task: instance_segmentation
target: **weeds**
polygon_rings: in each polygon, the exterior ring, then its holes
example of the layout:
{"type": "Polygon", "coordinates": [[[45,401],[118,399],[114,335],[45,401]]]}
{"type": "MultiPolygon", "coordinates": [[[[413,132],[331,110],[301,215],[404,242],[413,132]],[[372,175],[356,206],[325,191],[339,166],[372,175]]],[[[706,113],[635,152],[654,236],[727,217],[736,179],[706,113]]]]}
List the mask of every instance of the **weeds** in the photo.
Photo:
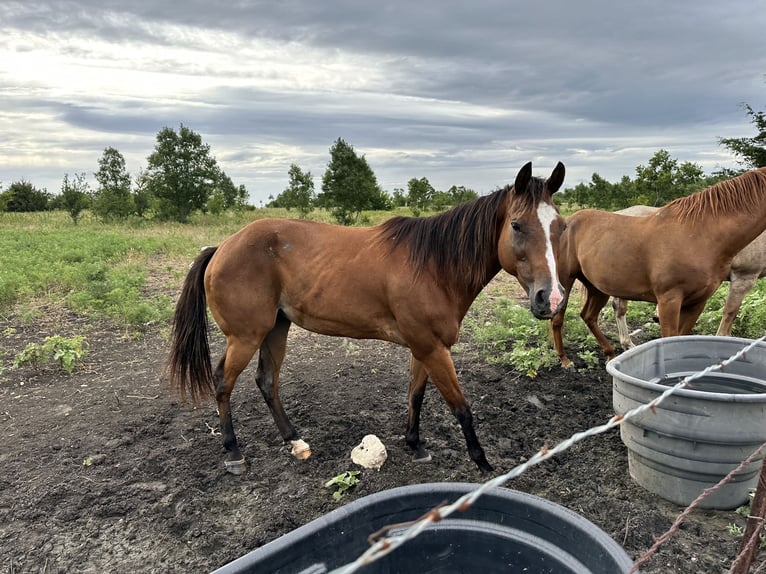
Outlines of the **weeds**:
{"type": "Polygon", "coordinates": [[[87,354],[87,342],[83,336],[77,336],[70,338],[66,338],[57,335],[45,338],[43,344],[29,343],[24,350],[16,355],[13,363],[14,367],[30,366],[34,368],[39,368],[51,361],[57,363],[59,367],[68,373],[72,373],[76,366],[87,354]]]}
{"type": "Polygon", "coordinates": [[[359,475],[361,471],[355,470],[343,472],[324,483],[324,488],[336,487],[336,489],[333,493],[333,499],[338,500],[351,488],[360,482],[359,475]]]}

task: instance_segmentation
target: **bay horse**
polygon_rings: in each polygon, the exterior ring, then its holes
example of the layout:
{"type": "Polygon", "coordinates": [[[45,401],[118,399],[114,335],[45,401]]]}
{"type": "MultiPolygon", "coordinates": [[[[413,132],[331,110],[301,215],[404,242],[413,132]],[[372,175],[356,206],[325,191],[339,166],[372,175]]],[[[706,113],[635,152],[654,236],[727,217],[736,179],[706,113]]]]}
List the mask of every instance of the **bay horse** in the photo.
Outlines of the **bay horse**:
{"type": "MultiPolygon", "coordinates": [[[[722,317],[716,332],[716,336],[731,336],[732,327],[744,298],[755,285],[758,279],[766,277],[766,230],[744,247],[732,260],[729,272],[725,280],[731,282],[722,313],[722,317]]],[[[634,344],[631,338],[625,317],[627,312],[627,301],[619,298],[612,298],[612,305],[617,325],[620,342],[623,349],[633,348],[634,344]]],[[[660,208],[651,206],[637,205],[614,212],[626,215],[641,216],[655,213],[660,208]]]]}
{"type": "Polygon", "coordinates": [[[564,368],[573,366],[563,349],[562,330],[568,295],[575,280],[580,280],[586,288],[586,300],[580,315],[597,340],[607,361],[614,357],[615,349],[598,327],[598,314],[611,296],[623,299],[656,302],[662,337],[689,334],[709,298],[726,278],[734,256],[766,229],[766,168],[759,168],[671,202],[650,215],[635,217],[591,209],[580,210],[568,218],[566,231],[562,234],[558,260],[560,280],[568,293],[561,310],[552,320],[554,345],[564,368]]]}
{"type": "Polygon", "coordinates": [[[432,381],[460,423],[470,457],[483,472],[492,470],[474,430],[472,412],[459,385],[449,348],[457,341],[461,321],[477,295],[502,268],[518,277],[529,296],[531,313],[539,319],[551,319],[566,295],[558,280],[556,261],[559,239],[566,224],[551,199],[563,182],[566,168],[559,162],[547,180],[532,176],[531,161],[518,171],[514,184],[427,218],[394,217],[374,227],[352,228],[294,219],[263,219],[252,222],[217,246],[203,249],[190,267],[175,309],[166,374],[171,385],[184,397],[188,391],[195,403],[206,396],[215,395],[226,456],[225,469],[239,475],[247,469],[232,424],[230,397],[238,377],[258,350],[259,356],[255,379],[284,441],[293,444],[293,455],[303,459],[311,452],[287,417],[279,397],[279,372],[285,355],[288,330],[291,324],[325,335],[384,340],[408,347],[411,352],[406,441],[417,461],[431,460],[420,441],[419,420],[426,384],[432,381]],[[226,339],[226,349],[214,371],[209,360],[206,306],[226,339]]]}

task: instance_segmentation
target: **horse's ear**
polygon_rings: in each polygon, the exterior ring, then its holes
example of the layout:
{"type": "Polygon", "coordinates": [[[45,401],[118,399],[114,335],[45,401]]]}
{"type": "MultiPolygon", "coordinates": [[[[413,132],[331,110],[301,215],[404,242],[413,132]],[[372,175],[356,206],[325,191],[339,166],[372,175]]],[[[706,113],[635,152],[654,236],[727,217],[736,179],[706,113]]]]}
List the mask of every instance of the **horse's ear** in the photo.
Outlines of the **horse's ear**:
{"type": "Polygon", "coordinates": [[[514,188],[514,193],[522,193],[525,191],[528,184],[531,178],[532,170],[532,162],[530,161],[523,166],[519,171],[516,177],[514,188]]]}
{"type": "Polygon", "coordinates": [[[560,188],[563,183],[565,175],[565,167],[562,162],[558,162],[551,175],[547,181],[547,188],[550,190],[551,194],[555,193],[560,188]]]}

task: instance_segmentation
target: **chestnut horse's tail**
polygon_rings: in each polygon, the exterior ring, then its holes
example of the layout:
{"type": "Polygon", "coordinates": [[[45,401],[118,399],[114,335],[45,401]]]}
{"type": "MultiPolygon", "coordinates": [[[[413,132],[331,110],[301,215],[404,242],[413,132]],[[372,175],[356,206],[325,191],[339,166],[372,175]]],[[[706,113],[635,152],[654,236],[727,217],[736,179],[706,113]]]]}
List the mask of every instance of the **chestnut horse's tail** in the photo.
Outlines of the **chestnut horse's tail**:
{"type": "Polygon", "coordinates": [[[208,339],[208,325],[206,295],[204,285],[204,274],[209,262],[216,251],[217,247],[205,247],[192,264],[185,280],[174,313],[171,337],[171,347],[166,369],[166,373],[171,387],[180,393],[183,400],[188,390],[194,404],[198,403],[200,399],[215,394],[208,339]]]}

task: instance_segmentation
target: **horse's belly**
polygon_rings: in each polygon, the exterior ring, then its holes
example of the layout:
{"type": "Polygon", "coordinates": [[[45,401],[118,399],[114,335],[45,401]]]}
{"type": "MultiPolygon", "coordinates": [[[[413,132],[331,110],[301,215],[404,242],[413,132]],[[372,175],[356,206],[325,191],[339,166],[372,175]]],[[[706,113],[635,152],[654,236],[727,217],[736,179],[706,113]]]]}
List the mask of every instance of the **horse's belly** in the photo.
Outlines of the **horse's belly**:
{"type": "Polygon", "coordinates": [[[406,344],[392,319],[377,317],[373,315],[362,315],[350,308],[339,308],[333,313],[326,307],[320,312],[312,313],[284,304],[280,307],[287,317],[295,324],[307,330],[324,335],[347,337],[359,339],[380,339],[404,345],[406,344]]]}

